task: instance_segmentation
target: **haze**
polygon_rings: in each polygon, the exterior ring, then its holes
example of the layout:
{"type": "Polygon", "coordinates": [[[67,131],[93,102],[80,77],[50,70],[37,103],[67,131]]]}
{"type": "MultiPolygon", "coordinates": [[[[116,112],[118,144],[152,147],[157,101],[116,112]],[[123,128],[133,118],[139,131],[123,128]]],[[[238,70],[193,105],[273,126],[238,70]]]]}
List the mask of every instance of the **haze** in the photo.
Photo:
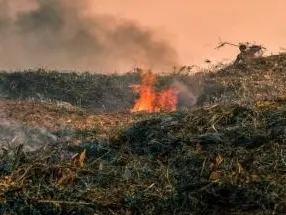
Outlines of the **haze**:
{"type": "Polygon", "coordinates": [[[165,33],[169,33],[169,37],[170,41],[179,53],[180,62],[184,64],[201,64],[206,58],[214,60],[216,62],[226,59],[232,60],[236,55],[238,51],[235,47],[228,47],[218,50],[212,49],[218,45],[219,37],[224,41],[236,43],[249,41],[264,45],[268,48],[268,53],[281,51],[281,48],[286,48],[286,28],[285,24],[286,16],[286,0],[253,0],[249,1],[245,0],[218,0],[214,1],[206,0],[158,0],[154,1],[150,0],[106,0],[96,7],[103,13],[109,13],[114,14],[119,17],[124,17],[137,20],[144,25],[151,26],[158,29],[162,29],[165,33]]]}
{"type": "Polygon", "coordinates": [[[0,0],[0,67],[4,69],[21,69],[35,67],[42,67],[46,68],[98,71],[105,72],[126,71],[134,67],[139,66],[154,68],[160,71],[170,70],[173,66],[188,65],[194,65],[204,66],[204,59],[209,59],[214,63],[233,60],[238,52],[237,48],[228,46],[218,50],[213,49],[218,45],[219,40],[235,43],[244,42],[253,42],[264,45],[268,50],[268,54],[278,52],[285,48],[286,28],[284,22],[286,18],[286,0],[253,0],[249,1],[243,0],[219,0],[215,1],[199,0],[103,0],[0,0]]]}

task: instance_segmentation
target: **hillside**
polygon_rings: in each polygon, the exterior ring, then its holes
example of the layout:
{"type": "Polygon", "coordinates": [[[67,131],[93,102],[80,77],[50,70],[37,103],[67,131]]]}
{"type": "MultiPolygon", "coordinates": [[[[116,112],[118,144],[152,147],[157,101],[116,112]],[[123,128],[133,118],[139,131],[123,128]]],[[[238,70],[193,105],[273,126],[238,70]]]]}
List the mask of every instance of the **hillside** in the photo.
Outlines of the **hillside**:
{"type": "Polygon", "coordinates": [[[204,94],[200,98],[198,102],[199,104],[222,103],[222,104],[235,102],[236,103],[251,104],[261,100],[272,100],[285,98],[286,62],[286,54],[281,54],[255,59],[247,64],[243,64],[235,66],[234,65],[230,65],[219,70],[211,73],[205,76],[205,85],[204,94]]]}
{"type": "Polygon", "coordinates": [[[0,162],[1,171],[0,176],[0,214],[244,214],[282,214],[286,211],[285,182],[286,170],[285,155],[286,123],[285,119],[286,109],[285,88],[286,54],[256,59],[245,65],[227,65],[217,70],[193,75],[178,72],[159,77],[157,88],[163,89],[169,86],[175,81],[188,87],[179,93],[178,111],[173,112],[143,113],[129,113],[137,96],[128,86],[139,83],[139,74],[131,73],[124,75],[99,75],[37,71],[6,73],[0,73],[1,100],[0,119],[0,141],[2,148],[0,162]]]}
{"type": "MultiPolygon", "coordinates": [[[[127,73],[122,75],[112,75],[94,74],[86,73],[82,74],[72,73],[62,73],[55,71],[47,71],[39,69],[39,70],[24,71],[8,73],[4,72],[0,73],[0,86],[1,92],[0,97],[8,99],[35,100],[49,102],[67,102],[73,105],[87,109],[94,109],[115,112],[120,112],[128,110],[134,103],[136,96],[130,87],[132,85],[140,83],[140,72],[127,73]]],[[[186,74],[170,73],[172,74],[161,76],[159,78],[159,82],[157,87],[161,89],[166,87],[175,80],[179,81],[188,87],[193,94],[198,95],[203,86],[199,86],[197,80],[201,80],[201,75],[195,76],[190,76],[186,74]]],[[[190,102],[185,100],[183,95],[179,106],[186,106],[190,102]]]]}

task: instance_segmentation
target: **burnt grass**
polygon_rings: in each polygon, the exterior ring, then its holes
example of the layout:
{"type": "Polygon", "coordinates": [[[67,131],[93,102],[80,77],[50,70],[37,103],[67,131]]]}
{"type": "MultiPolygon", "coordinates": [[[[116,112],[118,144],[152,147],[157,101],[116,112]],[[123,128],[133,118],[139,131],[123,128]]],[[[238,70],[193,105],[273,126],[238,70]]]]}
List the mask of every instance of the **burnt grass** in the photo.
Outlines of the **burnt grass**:
{"type": "Polygon", "coordinates": [[[59,139],[44,149],[28,152],[23,150],[23,144],[12,148],[2,147],[3,152],[0,158],[0,214],[237,214],[284,214],[286,210],[286,188],[285,184],[286,170],[286,104],[285,93],[286,55],[281,54],[253,60],[249,63],[236,66],[228,65],[214,71],[194,75],[175,73],[160,77],[160,87],[167,87],[174,79],[184,81],[197,96],[197,105],[189,106],[185,102],[180,103],[181,109],[174,113],[131,114],[127,111],[132,105],[136,96],[127,86],[138,83],[139,77],[137,73],[130,73],[123,75],[98,75],[54,72],[44,70],[7,73],[1,72],[0,85],[2,93],[2,110],[6,120],[13,120],[28,126],[45,127],[59,139]],[[71,109],[57,105],[52,101],[65,101],[79,108],[71,109]],[[63,124],[71,118],[69,131],[63,124]],[[197,84],[198,80],[202,81],[201,89],[197,84]]]}

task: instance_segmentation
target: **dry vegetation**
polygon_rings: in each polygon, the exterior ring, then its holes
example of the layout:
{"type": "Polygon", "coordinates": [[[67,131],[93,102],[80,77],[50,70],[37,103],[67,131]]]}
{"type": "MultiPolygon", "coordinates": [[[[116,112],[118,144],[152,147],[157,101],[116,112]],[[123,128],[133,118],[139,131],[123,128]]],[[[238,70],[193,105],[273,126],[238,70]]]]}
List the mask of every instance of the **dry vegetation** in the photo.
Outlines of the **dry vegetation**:
{"type": "Polygon", "coordinates": [[[3,146],[0,161],[0,214],[200,214],[283,214],[286,210],[285,182],[286,172],[285,142],[286,138],[286,101],[285,97],[286,65],[286,54],[279,55],[256,59],[246,64],[226,66],[213,72],[194,75],[175,73],[160,78],[160,87],[167,85],[174,79],[183,81],[197,98],[197,105],[190,107],[183,97],[180,103],[180,110],[173,113],[139,114],[129,114],[128,109],[132,106],[135,96],[127,87],[138,82],[138,74],[132,73],[120,76],[66,74],[54,72],[36,71],[5,73],[0,73],[1,103],[1,120],[19,125],[26,131],[31,127],[44,127],[50,135],[54,135],[57,139],[32,152],[25,150],[25,144],[29,144],[29,137],[23,144],[14,146],[13,133],[6,127],[12,124],[2,123],[0,129],[6,128],[7,140],[0,140],[3,146]],[[198,79],[204,84],[198,84],[198,79]]]}

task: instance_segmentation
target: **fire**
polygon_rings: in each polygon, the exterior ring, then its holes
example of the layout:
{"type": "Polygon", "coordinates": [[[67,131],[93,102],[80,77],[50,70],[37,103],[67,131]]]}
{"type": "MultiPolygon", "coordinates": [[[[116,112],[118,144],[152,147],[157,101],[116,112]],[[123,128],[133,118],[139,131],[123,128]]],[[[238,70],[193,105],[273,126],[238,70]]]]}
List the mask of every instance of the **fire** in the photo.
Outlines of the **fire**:
{"type": "Polygon", "coordinates": [[[133,89],[134,89],[139,93],[139,97],[136,101],[134,107],[129,111],[134,112],[150,112],[148,113],[163,111],[176,111],[177,105],[177,97],[176,92],[175,90],[171,88],[164,90],[160,92],[156,92],[155,86],[156,86],[157,81],[157,77],[149,71],[145,72],[147,71],[141,73],[141,84],[136,86],[133,85],[133,89]]]}

